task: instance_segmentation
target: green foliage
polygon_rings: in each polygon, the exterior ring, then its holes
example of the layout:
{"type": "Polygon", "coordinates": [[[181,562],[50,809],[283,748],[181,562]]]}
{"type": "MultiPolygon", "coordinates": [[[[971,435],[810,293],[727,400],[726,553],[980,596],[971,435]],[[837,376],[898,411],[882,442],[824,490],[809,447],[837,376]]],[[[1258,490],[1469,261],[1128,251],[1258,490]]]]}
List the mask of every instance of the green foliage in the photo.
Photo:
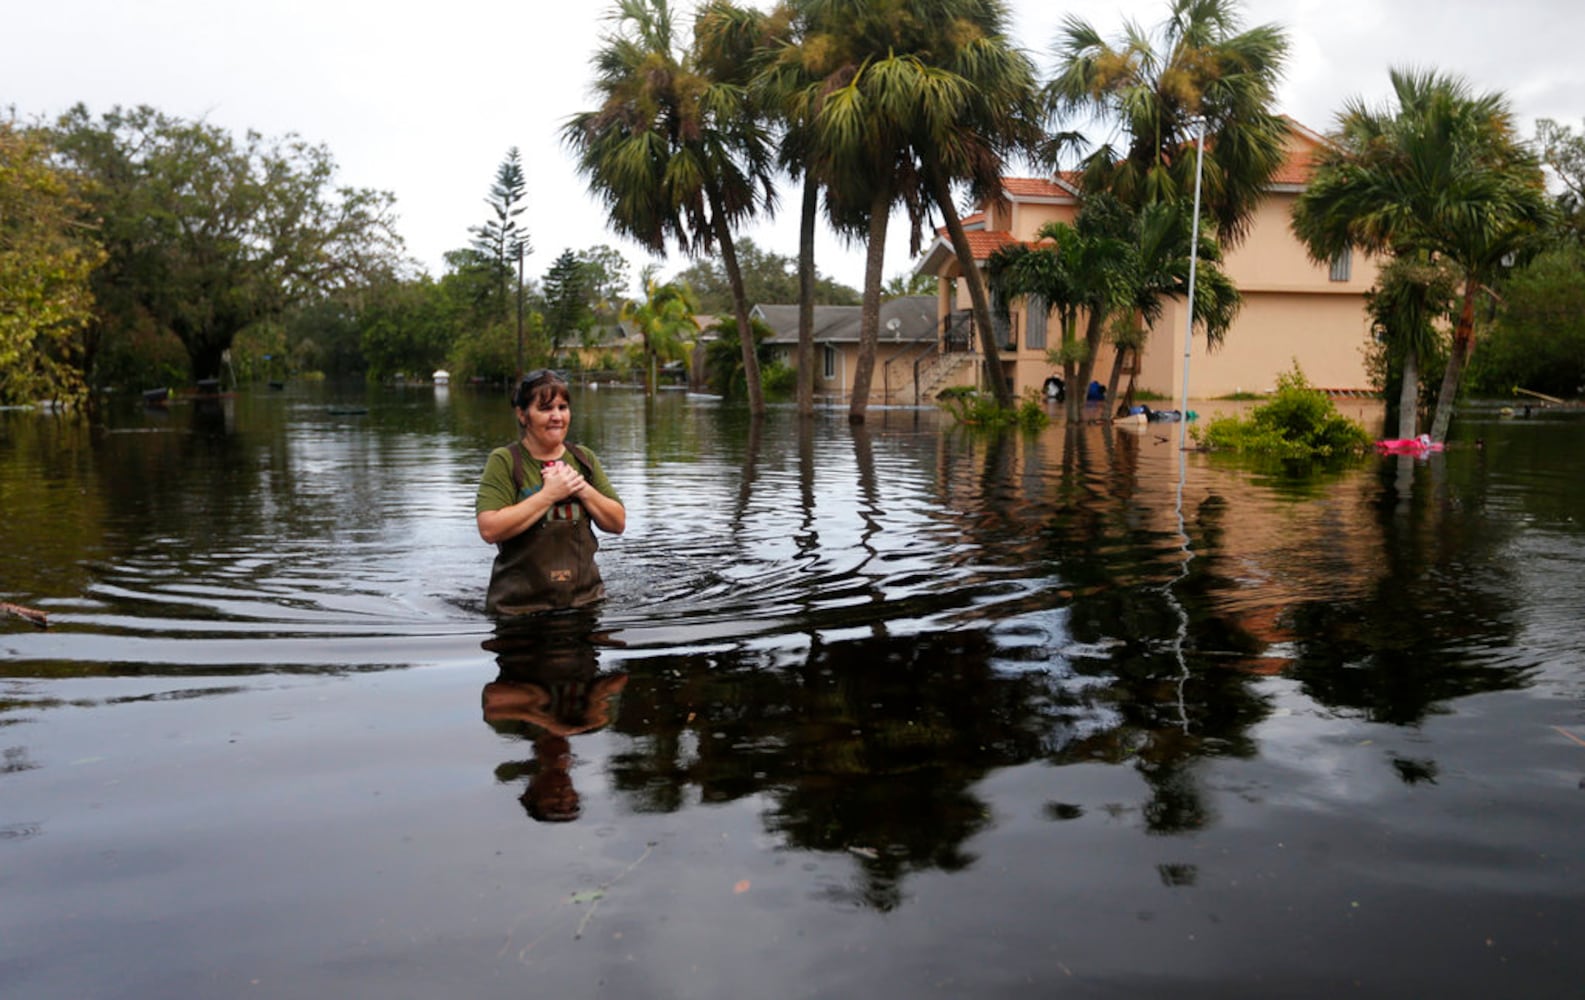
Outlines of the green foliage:
{"type": "Polygon", "coordinates": [[[1585,246],[1570,242],[1547,252],[1511,277],[1504,285],[1496,319],[1481,350],[1475,354],[1470,366],[1473,390],[1499,398],[1512,395],[1515,386],[1570,399],[1585,395],[1585,246]]]}
{"type": "MultiPolygon", "coordinates": [[[[705,343],[705,381],[711,391],[727,399],[740,399],[746,396],[747,388],[742,359],[742,350],[736,322],[730,318],[718,322],[715,328],[716,338],[705,343]]],[[[772,360],[771,352],[766,342],[774,331],[756,319],[753,326],[757,360],[760,366],[763,390],[763,372],[772,360]]]]}
{"type": "Polygon", "coordinates": [[[1259,455],[1287,459],[1323,459],[1360,453],[1372,446],[1371,436],[1361,424],[1343,417],[1327,395],[1312,387],[1296,364],[1291,371],[1278,377],[1278,388],[1268,402],[1256,407],[1245,417],[1221,417],[1210,421],[1203,433],[1196,427],[1194,433],[1210,450],[1259,455]]]}
{"type": "Polygon", "coordinates": [[[240,383],[266,382],[285,375],[287,368],[287,327],[283,322],[264,321],[245,328],[234,338],[230,349],[231,371],[240,383]]]}
{"type": "Polygon", "coordinates": [[[292,136],[269,140],[252,131],[239,138],[218,127],[163,114],[151,108],[114,109],[95,120],[81,104],[60,118],[53,139],[65,162],[92,180],[89,202],[109,257],[93,278],[99,313],[95,344],[111,347],[116,338],[134,336],[147,322],[176,335],[186,347],[194,378],[217,376],[223,355],[238,332],[257,321],[283,315],[295,304],[330,294],[347,294],[374,277],[395,272],[402,244],[394,232],[391,194],[336,186],[334,162],[328,150],[292,136]]]}
{"type": "Polygon", "coordinates": [[[1585,241],[1585,134],[1577,134],[1570,128],[1550,119],[1537,119],[1535,146],[1539,149],[1542,160],[1563,188],[1555,202],[1564,233],[1575,242],[1585,241]]]}
{"type": "Polygon", "coordinates": [[[1325,261],[1354,246],[1379,254],[1420,259],[1439,258],[1457,269],[1462,290],[1451,333],[1451,345],[1429,435],[1444,441],[1455,399],[1473,346],[1480,289],[1497,281],[1511,262],[1526,260],[1545,246],[1553,234],[1554,210],[1545,193],[1539,158],[1515,136],[1509,101],[1499,93],[1476,94],[1463,79],[1436,73],[1393,70],[1390,74],[1396,105],[1376,110],[1355,98],[1339,117],[1340,133],[1317,154],[1315,173],[1293,208],[1292,227],[1316,261],[1325,261]]]}
{"type": "MultiPolygon", "coordinates": [[[[338,378],[362,377],[368,365],[361,352],[361,338],[356,314],[350,305],[335,298],[325,298],[306,304],[286,317],[286,374],[295,377],[304,377],[312,373],[338,378]]],[[[233,358],[238,354],[234,344],[233,358]]]]}
{"type": "Polygon", "coordinates": [[[688,345],[698,336],[695,301],[687,285],[677,282],[658,282],[648,269],[644,275],[645,300],[626,302],[622,308],[621,318],[636,328],[643,338],[645,382],[647,392],[655,391],[655,367],[659,362],[684,359],[688,345]]]}
{"type": "Polygon", "coordinates": [[[1289,125],[1275,110],[1276,89],[1282,77],[1289,47],[1286,31],[1269,23],[1239,31],[1239,5],[1233,0],[1170,0],[1168,15],[1153,33],[1131,23],[1115,42],[1107,42],[1093,26],[1072,14],[1065,19],[1058,42],[1059,67],[1047,90],[1047,99],[1058,112],[1089,114],[1124,133],[1126,145],[1100,144],[1082,163],[1085,189],[1109,192],[1137,210],[1154,203],[1188,200],[1194,190],[1196,156],[1186,155],[1203,127],[1205,157],[1203,205],[1225,242],[1234,246],[1248,231],[1254,211],[1265,198],[1267,182],[1283,162],[1289,125]]]}
{"type": "Polygon", "coordinates": [[[796,390],[797,374],[796,370],[784,361],[778,360],[766,361],[761,370],[761,380],[767,397],[779,399],[787,399],[792,397],[796,390]]]}
{"type": "MultiPolygon", "coordinates": [[[[517,371],[515,323],[500,322],[481,327],[471,327],[461,332],[453,344],[447,359],[447,367],[456,382],[479,378],[491,383],[509,383],[517,371]]],[[[548,342],[543,330],[543,317],[536,312],[525,316],[525,368],[541,367],[550,363],[548,342]]]]}
{"type": "MultiPolygon", "coordinates": [[[[743,279],[745,298],[751,304],[789,304],[798,302],[798,284],[795,259],[760,248],[751,238],[743,237],[736,241],[737,260],[743,279]]],[[[697,299],[699,311],[709,314],[729,315],[733,309],[730,283],[723,263],[714,257],[702,257],[676,275],[672,280],[689,285],[697,299]]],[[[860,301],[859,292],[827,277],[817,275],[815,297],[816,304],[857,305],[860,301]]]]}
{"type": "Polygon", "coordinates": [[[511,267],[522,257],[533,252],[527,232],[519,226],[518,218],[525,210],[526,183],[519,150],[515,146],[510,148],[499,166],[486,203],[491,208],[491,217],[484,223],[469,230],[474,236],[470,246],[502,273],[502,285],[510,280],[511,267]]]}
{"type": "Polygon", "coordinates": [[[369,377],[384,380],[399,373],[427,377],[429,373],[445,364],[455,338],[458,304],[447,295],[447,289],[426,276],[417,281],[391,284],[374,293],[358,318],[362,353],[367,362],[369,377]]]}
{"type": "Polygon", "coordinates": [[[895,275],[884,283],[882,291],[886,299],[923,295],[937,295],[940,280],[936,275],[907,271],[895,275]]]}
{"type": "Polygon", "coordinates": [[[951,415],[957,423],[967,426],[994,430],[1015,426],[1027,432],[1037,431],[1050,423],[1039,393],[1033,390],[1027,391],[1017,405],[1010,407],[1002,405],[995,397],[970,386],[955,386],[941,391],[937,396],[937,403],[951,415]]]}
{"type": "Polygon", "coordinates": [[[47,399],[70,405],[85,399],[87,386],[83,377],[84,333],[93,312],[90,275],[104,253],[75,222],[82,209],[79,178],[50,164],[50,149],[43,137],[0,120],[0,405],[16,405],[47,399]]]}
{"type": "Polygon", "coordinates": [[[544,277],[542,287],[545,329],[550,339],[553,353],[558,353],[563,343],[576,343],[581,335],[593,325],[595,317],[590,301],[589,280],[591,275],[588,266],[577,258],[571,250],[564,250],[544,277]]]}

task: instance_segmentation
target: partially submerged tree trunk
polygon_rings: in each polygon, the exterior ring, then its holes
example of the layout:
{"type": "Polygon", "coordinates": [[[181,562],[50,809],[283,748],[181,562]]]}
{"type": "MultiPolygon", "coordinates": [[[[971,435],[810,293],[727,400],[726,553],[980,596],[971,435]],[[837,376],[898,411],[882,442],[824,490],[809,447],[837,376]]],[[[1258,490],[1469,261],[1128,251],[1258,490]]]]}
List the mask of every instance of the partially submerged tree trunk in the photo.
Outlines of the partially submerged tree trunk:
{"type": "Polygon", "coordinates": [[[1445,443],[1455,400],[1465,367],[1473,348],[1474,330],[1474,310],[1477,287],[1475,276],[1471,274],[1466,277],[1459,319],[1455,329],[1446,371],[1439,392],[1433,422],[1429,433],[1432,440],[1438,443],[1445,443]]]}
{"type": "Polygon", "coordinates": [[[816,278],[814,258],[814,246],[819,187],[811,175],[805,173],[800,224],[800,241],[798,267],[799,295],[797,361],[797,411],[800,416],[807,417],[814,415],[813,390],[815,355],[812,334],[816,278]]]}
{"type": "Polygon", "coordinates": [[[726,271],[733,300],[734,314],[738,328],[750,413],[757,417],[766,413],[755,342],[746,299],[746,293],[729,226],[721,209],[718,193],[712,190],[710,196],[723,267],[726,271]]]}
{"type": "Polygon", "coordinates": [[[1087,317],[1085,340],[1087,352],[1080,364],[1075,385],[1068,388],[1068,417],[1071,422],[1082,419],[1082,410],[1087,398],[1089,385],[1092,381],[1107,313],[1102,309],[1092,308],[1087,317]]]}
{"type": "Polygon", "coordinates": [[[981,348],[994,397],[1002,407],[1012,408],[1013,394],[1002,373],[999,349],[992,324],[988,293],[952,198],[950,185],[937,168],[930,166],[927,171],[933,199],[942,213],[960,269],[969,288],[974,321],[979,333],[981,348]]]}
{"type": "Polygon", "coordinates": [[[879,334],[879,313],[882,292],[885,240],[888,226],[890,201],[889,192],[882,191],[871,201],[864,286],[861,305],[860,343],[855,368],[849,412],[849,423],[860,423],[864,421],[873,379],[879,334]]]}
{"type": "Polygon", "coordinates": [[[1400,389],[1397,438],[1406,439],[1415,437],[1417,430],[1419,385],[1418,352],[1414,344],[1410,342],[1404,353],[1402,369],[1402,384],[1400,389]]]}

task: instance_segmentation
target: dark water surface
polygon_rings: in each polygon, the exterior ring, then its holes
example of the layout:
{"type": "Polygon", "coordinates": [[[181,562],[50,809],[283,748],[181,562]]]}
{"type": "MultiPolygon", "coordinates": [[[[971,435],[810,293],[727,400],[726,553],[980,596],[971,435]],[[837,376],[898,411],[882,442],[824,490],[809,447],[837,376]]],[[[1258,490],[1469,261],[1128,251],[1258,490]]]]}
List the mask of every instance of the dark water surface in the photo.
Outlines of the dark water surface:
{"type": "Polygon", "coordinates": [[[1174,430],[1052,427],[1035,438],[966,436],[927,411],[875,411],[866,430],[831,412],[804,426],[782,409],[758,426],[708,398],[586,390],[574,398],[576,438],[598,451],[628,506],[629,530],[600,553],[611,598],[599,611],[494,628],[481,612],[491,550],[476,538],[471,501],[485,454],[513,429],[503,402],[462,389],[290,389],[153,412],[128,406],[97,432],[32,413],[0,413],[0,598],[49,611],[49,630],[0,620],[0,989],[5,997],[1268,997],[1580,997],[1585,985],[1585,415],[1463,415],[1445,456],[1373,460],[1303,479],[1175,450],[1174,430]]]}

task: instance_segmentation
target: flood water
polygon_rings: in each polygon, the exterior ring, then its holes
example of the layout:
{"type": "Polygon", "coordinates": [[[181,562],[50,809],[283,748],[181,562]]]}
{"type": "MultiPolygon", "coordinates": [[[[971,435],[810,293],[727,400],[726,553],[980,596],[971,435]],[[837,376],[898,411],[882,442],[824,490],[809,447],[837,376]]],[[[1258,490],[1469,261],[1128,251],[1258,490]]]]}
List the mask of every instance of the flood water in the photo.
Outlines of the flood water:
{"type": "Polygon", "coordinates": [[[0,996],[24,998],[574,996],[607,998],[1581,996],[1585,976],[1585,413],[1462,414],[1445,455],[1371,460],[1302,475],[1176,450],[1176,428],[1052,427],[1034,437],[968,435],[930,410],[876,410],[862,429],[834,410],[805,423],[777,408],[760,424],[708,397],[602,388],[574,394],[574,437],[598,453],[628,507],[628,532],[600,550],[609,598],[597,611],[494,625],[481,611],[492,550],[476,537],[471,502],[485,455],[514,431],[504,400],[464,389],[288,389],[154,410],[124,404],[99,431],[34,413],[0,412],[0,599],[48,611],[49,629],[0,619],[0,996]]]}

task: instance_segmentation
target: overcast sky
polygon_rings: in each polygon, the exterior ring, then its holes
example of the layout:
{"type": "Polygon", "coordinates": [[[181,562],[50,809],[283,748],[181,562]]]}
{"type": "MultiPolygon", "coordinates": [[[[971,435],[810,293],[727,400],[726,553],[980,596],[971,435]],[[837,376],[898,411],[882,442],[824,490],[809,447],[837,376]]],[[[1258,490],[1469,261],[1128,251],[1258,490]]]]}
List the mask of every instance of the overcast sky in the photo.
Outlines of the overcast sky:
{"type": "MultiPolygon", "coordinates": [[[[438,276],[445,251],[467,245],[469,227],[485,220],[488,189],[509,146],[521,148],[528,180],[526,223],[534,249],[526,270],[541,276],[561,251],[608,243],[628,255],[635,275],[652,257],[613,233],[559,141],[560,125],[572,114],[591,107],[589,59],[608,25],[601,0],[451,0],[447,4],[355,0],[13,0],[4,15],[5,55],[0,60],[0,110],[10,104],[20,118],[52,117],[80,100],[96,115],[116,105],[150,104],[168,113],[277,137],[290,131],[329,148],[340,168],[339,183],[393,191],[409,255],[438,276]]],[[[1246,0],[1245,24],[1276,23],[1288,31],[1292,53],[1277,108],[1318,131],[1327,131],[1346,98],[1386,101],[1388,67],[1412,67],[1462,75],[1477,89],[1505,92],[1527,137],[1538,117],[1552,117],[1580,130],[1585,112],[1585,5],[1569,0],[1442,0],[1246,0]]],[[[1043,75],[1051,70],[1053,40],[1065,14],[1083,17],[1112,39],[1127,16],[1154,26],[1168,9],[1165,0],[1013,0],[1016,32],[1043,75]]],[[[761,245],[791,256],[797,247],[797,191],[789,186],[780,215],[746,230],[761,245]]],[[[858,288],[862,280],[862,252],[825,237],[817,264],[822,272],[858,288]]],[[[908,270],[906,238],[895,225],[885,268],[889,276],[908,270]]],[[[658,262],[669,275],[687,264],[676,255],[658,262]]]]}

